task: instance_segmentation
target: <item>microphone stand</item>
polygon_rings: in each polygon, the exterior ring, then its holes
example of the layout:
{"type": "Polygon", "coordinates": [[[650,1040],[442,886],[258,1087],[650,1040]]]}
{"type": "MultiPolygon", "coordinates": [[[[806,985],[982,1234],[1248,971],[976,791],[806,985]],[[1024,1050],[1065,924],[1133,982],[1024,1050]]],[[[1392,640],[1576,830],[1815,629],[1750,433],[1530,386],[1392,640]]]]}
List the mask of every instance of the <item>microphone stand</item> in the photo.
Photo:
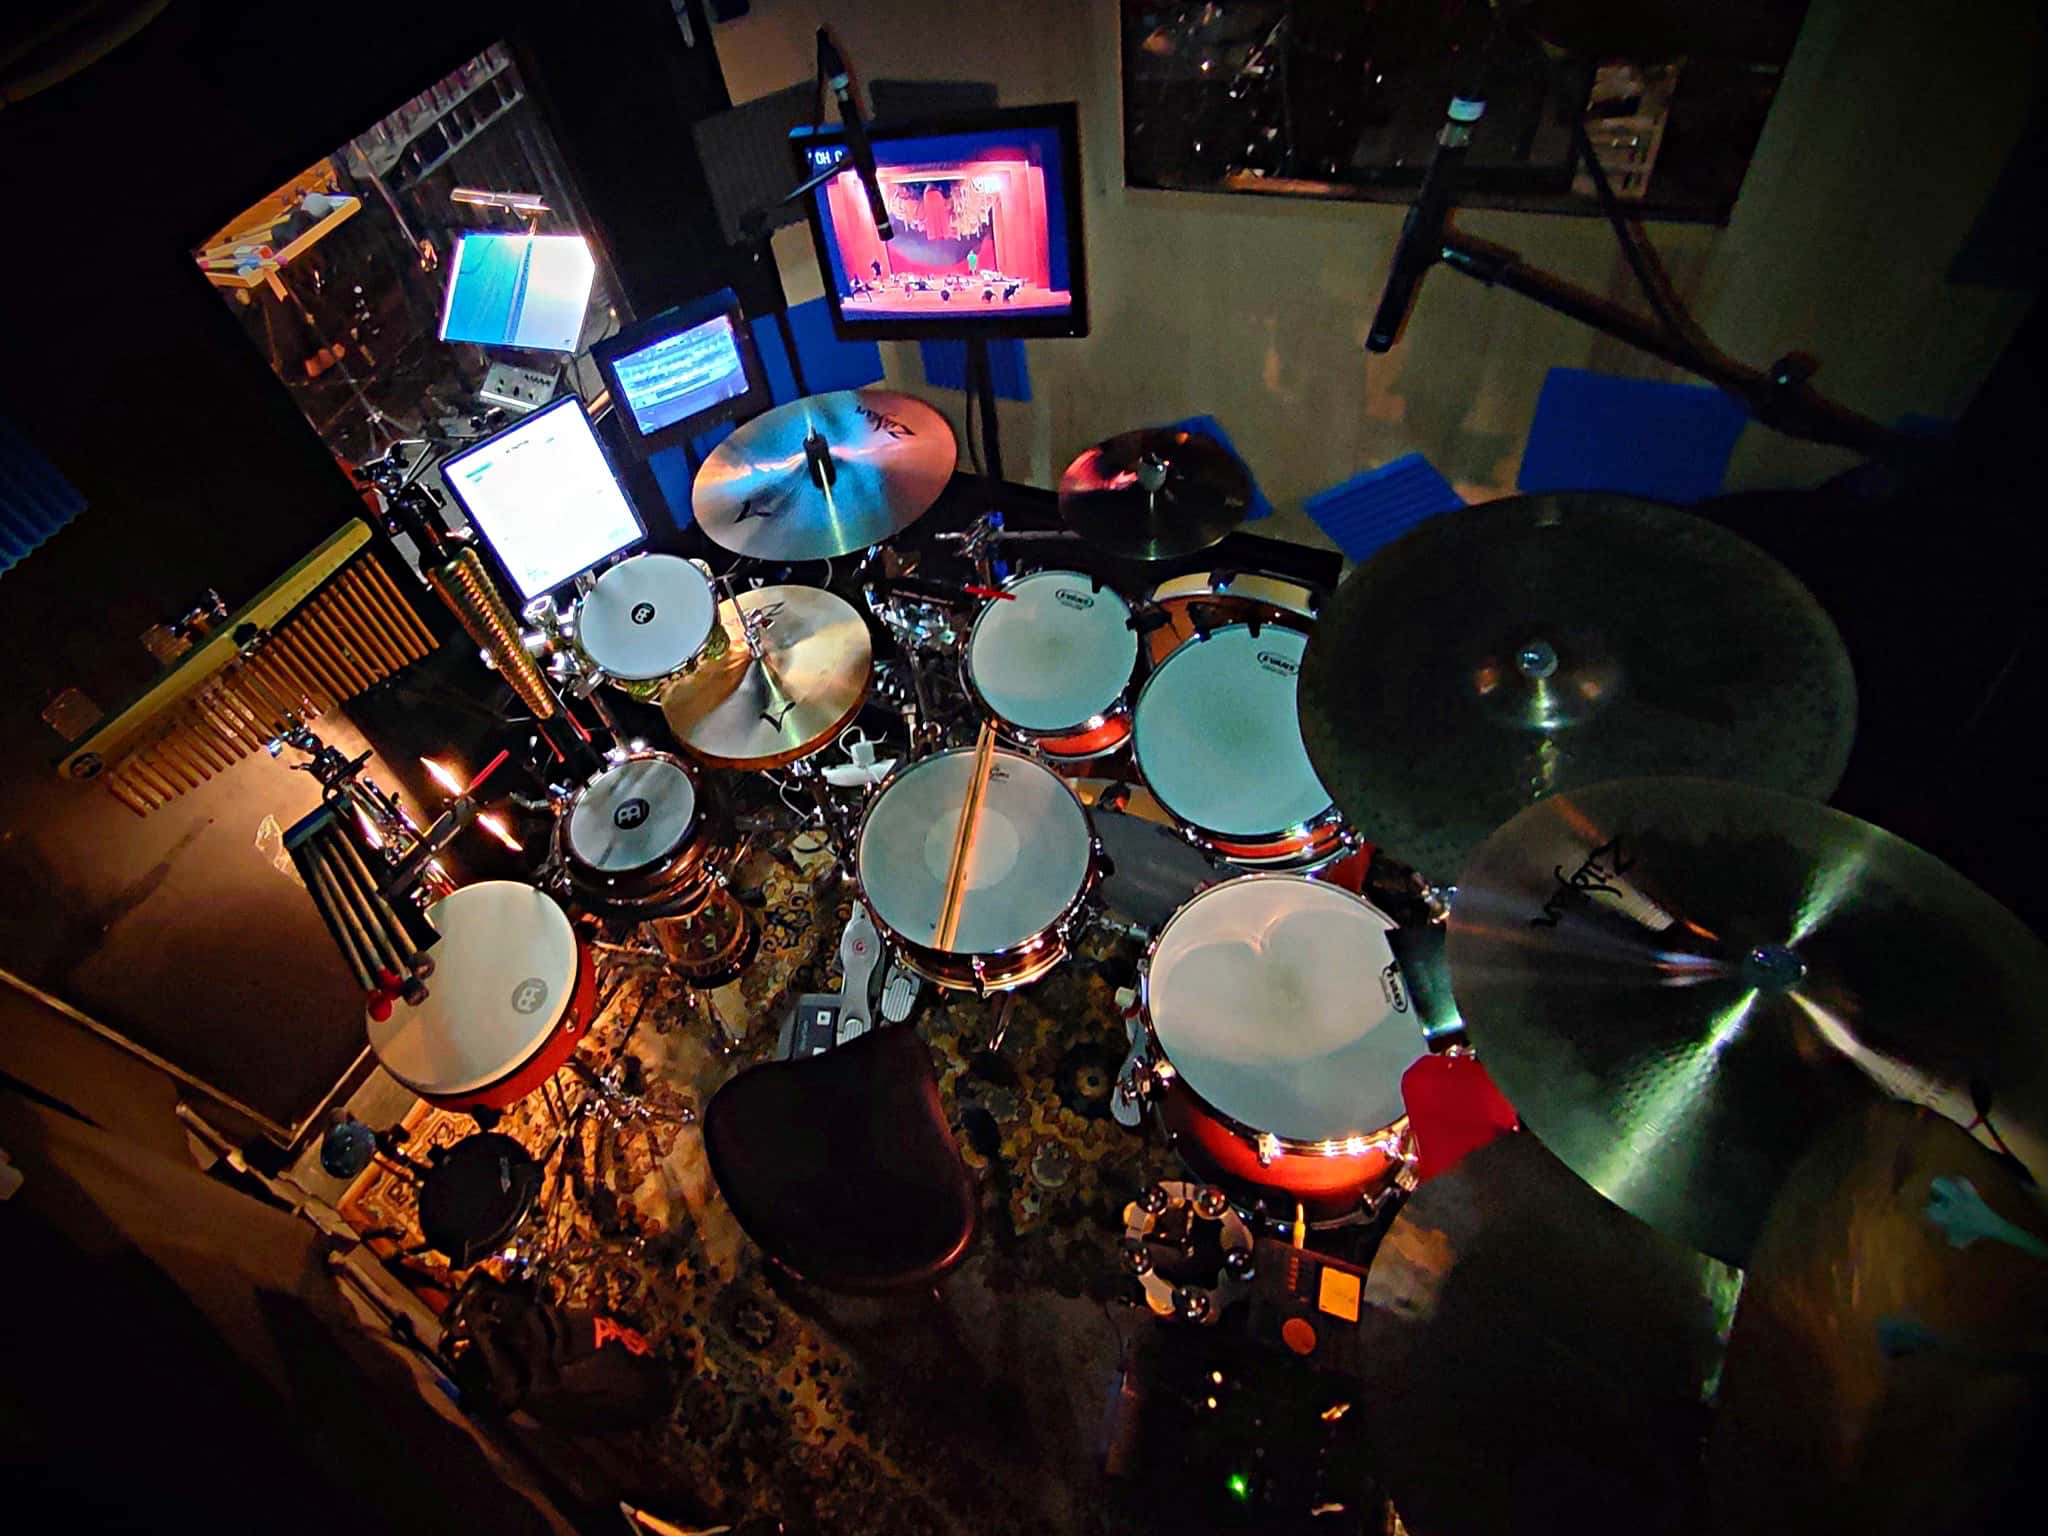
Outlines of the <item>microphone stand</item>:
{"type": "MultiPolygon", "coordinates": [[[[1386,293],[1368,334],[1367,349],[1381,353],[1393,346],[1422,275],[1438,263],[1490,287],[1499,286],[1706,380],[1741,403],[1758,421],[1796,438],[1845,448],[1908,470],[1939,463],[1946,452],[1928,440],[1887,426],[1824,398],[1810,386],[1819,362],[1803,354],[1787,354],[1763,369],[1739,362],[1698,336],[1681,310],[1663,297],[1650,253],[1614,193],[1584,128],[1583,113],[1574,111],[1573,154],[1587,172],[1602,210],[1657,317],[1650,319],[1566,279],[1527,264],[1513,251],[1462,236],[1447,223],[1470,134],[1442,133],[1406,222],[1386,293]]],[[[1456,122],[1463,97],[1454,102],[1450,118],[1456,122]]]]}

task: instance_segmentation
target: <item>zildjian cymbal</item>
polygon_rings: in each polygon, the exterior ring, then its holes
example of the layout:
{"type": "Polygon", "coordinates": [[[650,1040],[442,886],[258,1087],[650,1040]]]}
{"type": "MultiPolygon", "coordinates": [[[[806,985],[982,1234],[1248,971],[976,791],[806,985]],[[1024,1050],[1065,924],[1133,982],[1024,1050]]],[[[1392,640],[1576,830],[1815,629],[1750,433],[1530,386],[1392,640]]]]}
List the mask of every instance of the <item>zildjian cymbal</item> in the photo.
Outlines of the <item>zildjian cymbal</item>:
{"type": "Polygon", "coordinates": [[[1082,452],[1068,467],[1059,483],[1059,510],[1062,520],[1084,539],[1111,554],[1135,560],[1161,560],[1191,554],[1213,546],[1244,521],[1251,505],[1251,481],[1240,462],[1212,438],[1180,430],[1146,429],[1115,436],[1082,452]]]}
{"type": "Polygon", "coordinates": [[[909,527],[934,504],[953,472],[958,454],[950,426],[935,408],[910,396],[886,390],[864,389],[811,396],[781,405],[739,427],[707,456],[693,484],[692,505],[697,523],[714,542],[740,555],[785,562],[832,559],[881,542],[909,527]]]}
{"type": "Polygon", "coordinates": [[[1349,573],[1320,613],[1303,661],[1298,698],[1303,739],[1318,775],[1356,829],[1439,883],[1454,880],[1465,854],[1526,804],[1577,785],[1642,774],[1698,774],[1823,798],[1839,783],[1855,728],[1855,688],[1848,657],[1834,626],[1809,592],[1765,553],[1704,519],[1662,505],[1609,494],[1557,494],[1490,502],[1432,517],[1349,573]]]}
{"type": "Polygon", "coordinates": [[[2048,1169],[2048,947],[2002,906],[1937,859],[1887,832],[1815,802],[1744,785],[1680,778],[1623,780],[1560,793],[1510,820],[1467,862],[1451,906],[1446,954],[1452,990],[1474,1045],[1504,1095],[1555,1154],[1599,1191],[1652,1226],[1730,1263],[1743,1263],[1776,1190],[1817,1132],[1838,1115],[1887,1098],[1923,1103],[1961,1124],[1987,1123],[2031,1169],[2048,1169]]]}
{"type": "Polygon", "coordinates": [[[719,605],[719,620],[730,640],[721,654],[703,659],[664,690],[660,706],[680,745],[695,758],[715,766],[747,770],[778,767],[807,756],[831,742],[858,711],[867,693],[873,649],[868,630],[855,608],[829,591],[801,586],[770,586],[745,592],[719,605]],[[754,649],[746,635],[753,628],[754,649]]]}

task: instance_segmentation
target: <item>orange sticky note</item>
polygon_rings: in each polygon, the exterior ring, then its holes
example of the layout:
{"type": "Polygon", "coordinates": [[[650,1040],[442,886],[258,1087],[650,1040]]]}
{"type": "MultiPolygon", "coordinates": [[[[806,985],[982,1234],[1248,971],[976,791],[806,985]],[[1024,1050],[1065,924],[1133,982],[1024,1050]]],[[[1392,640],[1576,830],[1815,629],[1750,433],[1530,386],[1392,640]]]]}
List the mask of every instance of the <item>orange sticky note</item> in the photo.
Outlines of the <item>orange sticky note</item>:
{"type": "Polygon", "coordinates": [[[1361,1298],[1361,1284],[1358,1276],[1326,1265],[1321,1270],[1319,1283],[1318,1310],[1350,1322],[1357,1322],[1360,1316],[1361,1298]]]}

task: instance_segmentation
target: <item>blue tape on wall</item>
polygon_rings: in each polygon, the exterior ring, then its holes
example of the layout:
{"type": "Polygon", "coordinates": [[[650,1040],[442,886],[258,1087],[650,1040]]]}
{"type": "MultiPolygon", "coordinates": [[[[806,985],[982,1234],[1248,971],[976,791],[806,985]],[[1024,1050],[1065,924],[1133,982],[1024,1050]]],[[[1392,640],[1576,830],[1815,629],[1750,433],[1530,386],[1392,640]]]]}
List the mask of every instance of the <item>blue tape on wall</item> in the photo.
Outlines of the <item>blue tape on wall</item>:
{"type": "Polygon", "coordinates": [[[1250,466],[1238,452],[1227,433],[1213,416],[1202,415],[1166,424],[1165,430],[1179,430],[1208,436],[1217,442],[1244,466],[1251,483],[1251,509],[1246,520],[1255,521],[1271,516],[1274,508],[1261,489],[1250,466]]]}
{"type": "MultiPolygon", "coordinates": [[[[990,371],[995,395],[1003,400],[1030,401],[1032,396],[1024,342],[1014,337],[989,341],[990,371]]],[[[966,385],[966,342],[926,341],[919,344],[926,382],[931,386],[965,391],[966,385]]]]}
{"type": "MultiPolygon", "coordinates": [[[[879,347],[873,342],[842,343],[833,332],[829,307],[823,297],[790,308],[789,319],[811,395],[879,383],[885,377],[879,347]]],[[[772,317],[764,317],[750,322],[776,404],[798,398],[779,330],[772,317]]]]}
{"type": "Polygon", "coordinates": [[[1464,506],[1464,501],[1422,453],[1411,453],[1309,496],[1304,503],[1305,512],[1351,560],[1363,560],[1432,515],[1464,506]]]}
{"type": "Polygon", "coordinates": [[[1517,482],[1523,492],[1605,489],[1688,505],[1719,493],[1732,450],[1748,418],[1742,406],[1712,386],[1658,382],[1555,367],[1546,378],[1534,414],[1517,482]]]}
{"type": "Polygon", "coordinates": [[[0,575],[11,569],[86,508],[86,499],[5,417],[0,417],[0,575]]]}

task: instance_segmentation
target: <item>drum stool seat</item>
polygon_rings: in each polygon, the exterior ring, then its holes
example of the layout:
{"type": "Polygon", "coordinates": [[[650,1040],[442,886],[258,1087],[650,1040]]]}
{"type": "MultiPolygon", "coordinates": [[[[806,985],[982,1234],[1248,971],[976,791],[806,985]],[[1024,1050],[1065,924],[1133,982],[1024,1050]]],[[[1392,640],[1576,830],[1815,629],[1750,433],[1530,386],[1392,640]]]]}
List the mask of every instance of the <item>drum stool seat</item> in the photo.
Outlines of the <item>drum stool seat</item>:
{"type": "Polygon", "coordinates": [[[753,1066],[724,1084],[710,1101],[701,1119],[710,1172],[741,1227],[773,1261],[800,1279],[833,1290],[864,1295],[910,1290],[930,1285],[964,1259],[976,1229],[977,1193],[944,1113],[929,1050],[908,1027],[882,1027],[821,1055],[753,1066]]]}

